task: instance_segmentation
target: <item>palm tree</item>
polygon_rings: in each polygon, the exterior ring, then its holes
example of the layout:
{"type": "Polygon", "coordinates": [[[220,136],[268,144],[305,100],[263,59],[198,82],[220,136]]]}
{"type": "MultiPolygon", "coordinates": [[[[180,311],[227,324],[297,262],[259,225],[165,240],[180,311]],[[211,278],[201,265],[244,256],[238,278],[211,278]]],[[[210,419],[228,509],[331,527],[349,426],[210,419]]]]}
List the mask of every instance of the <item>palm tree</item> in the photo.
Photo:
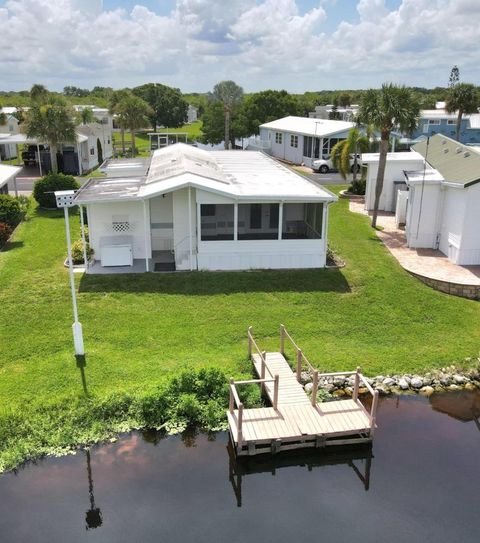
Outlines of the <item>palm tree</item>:
{"type": "Polygon", "coordinates": [[[350,171],[353,171],[352,183],[352,187],[356,187],[357,179],[357,173],[359,168],[358,163],[358,153],[367,152],[370,147],[370,143],[367,137],[361,133],[358,127],[353,127],[350,130],[346,139],[340,141],[332,148],[331,155],[333,166],[338,169],[344,180],[350,171]],[[350,156],[352,153],[354,157],[352,167],[350,164],[350,156]]]}
{"type": "Polygon", "coordinates": [[[379,202],[383,187],[386,162],[391,132],[396,128],[404,133],[409,134],[416,128],[419,116],[419,105],[409,89],[404,86],[399,86],[391,84],[383,84],[381,89],[370,89],[365,92],[360,107],[359,118],[362,123],[371,124],[381,134],[379,163],[376,182],[372,226],[376,228],[379,202]]]}
{"type": "Polygon", "coordinates": [[[58,172],[57,155],[58,145],[62,143],[72,143],[76,142],[75,124],[75,115],[72,109],[68,104],[59,98],[50,100],[46,103],[35,102],[25,115],[25,132],[28,138],[35,138],[43,142],[48,143],[50,149],[51,163],[51,168],[54,173],[58,172]]]}
{"type": "Polygon", "coordinates": [[[123,126],[131,131],[132,149],[132,157],[135,156],[135,132],[139,129],[150,125],[149,117],[153,114],[151,107],[141,98],[129,93],[128,95],[121,99],[116,108],[117,113],[120,126],[123,126]]]}
{"type": "Polygon", "coordinates": [[[30,98],[32,103],[42,103],[46,102],[48,98],[50,93],[44,85],[38,84],[34,84],[30,90],[30,98]]]}
{"type": "Polygon", "coordinates": [[[226,81],[223,81],[215,85],[212,94],[213,100],[223,103],[224,112],[225,132],[224,143],[225,149],[231,149],[230,132],[230,123],[233,110],[242,101],[243,95],[243,89],[234,82],[230,80],[226,81]]]}
{"type": "Polygon", "coordinates": [[[121,136],[122,152],[125,156],[125,129],[128,128],[125,124],[124,119],[118,116],[118,106],[122,99],[129,95],[129,91],[126,89],[122,89],[113,92],[110,98],[109,105],[109,113],[115,116],[115,122],[118,127],[119,125],[121,136]]]}
{"type": "Polygon", "coordinates": [[[462,118],[464,114],[470,114],[477,113],[480,104],[478,90],[473,84],[465,83],[457,83],[449,89],[446,101],[446,111],[449,113],[454,113],[458,111],[456,123],[456,140],[460,142],[460,133],[462,118]]]}
{"type": "Polygon", "coordinates": [[[84,125],[96,122],[98,122],[91,108],[86,107],[81,109],[78,113],[77,117],[80,123],[84,125]]]}

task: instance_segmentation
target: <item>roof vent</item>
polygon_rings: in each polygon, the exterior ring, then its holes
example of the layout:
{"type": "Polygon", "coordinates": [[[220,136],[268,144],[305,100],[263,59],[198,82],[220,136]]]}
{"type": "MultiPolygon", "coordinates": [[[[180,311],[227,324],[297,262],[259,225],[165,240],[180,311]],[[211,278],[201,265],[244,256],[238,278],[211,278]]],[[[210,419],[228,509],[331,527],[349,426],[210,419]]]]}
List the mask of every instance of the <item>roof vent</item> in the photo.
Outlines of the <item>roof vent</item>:
{"type": "Polygon", "coordinates": [[[469,156],[470,156],[470,152],[469,151],[465,151],[463,154],[463,155],[465,158],[469,156]]]}
{"type": "Polygon", "coordinates": [[[444,138],[442,141],[442,145],[446,145],[447,142],[444,138]]]}
{"type": "Polygon", "coordinates": [[[455,152],[458,154],[462,152],[462,148],[460,147],[456,147],[455,152]]]}
{"type": "Polygon", "coordinates": [[[443,151],[446,155],[449,151],[449,149],[448,148],[444,148],[443,151]]]}

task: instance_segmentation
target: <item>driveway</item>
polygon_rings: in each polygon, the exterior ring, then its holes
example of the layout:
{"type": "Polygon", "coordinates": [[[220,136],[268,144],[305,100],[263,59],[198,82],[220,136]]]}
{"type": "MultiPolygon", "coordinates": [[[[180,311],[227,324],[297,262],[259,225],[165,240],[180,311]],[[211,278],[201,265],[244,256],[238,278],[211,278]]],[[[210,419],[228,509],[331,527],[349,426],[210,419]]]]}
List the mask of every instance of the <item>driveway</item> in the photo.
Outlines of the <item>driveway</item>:
{"type": "Polygon", "coordinates": [[[346,181],[343,179],[339,173],[334,172],[330,172],[326,174],[318,173],[312,173],[308,174],[308,177],[317,183],[323,185],[327,185],[329,184],[334,185],[339,185],[350,184],[351,180],[351,176],[348,176],[346,181]]]}

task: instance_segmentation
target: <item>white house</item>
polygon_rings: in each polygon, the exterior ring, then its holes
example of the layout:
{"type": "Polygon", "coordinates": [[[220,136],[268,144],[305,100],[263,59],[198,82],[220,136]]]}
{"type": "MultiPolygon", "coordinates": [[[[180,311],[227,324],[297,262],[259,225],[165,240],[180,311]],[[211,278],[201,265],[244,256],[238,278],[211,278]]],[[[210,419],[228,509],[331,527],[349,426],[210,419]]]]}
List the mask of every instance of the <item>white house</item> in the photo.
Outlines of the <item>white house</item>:
{"type": "Polygon", "coordinates": [[[480,153],[445,136],[439,134],[432,137],[427,141],[416,144],[413,148],[426,159],[425,167],[418,170],[405,172],[405,178],[408,188],[408,194],[405,227],[408,247],[440,249],[453,263],[461,265],[480,265],[480,153]]]}
{"type": "Polygon", "coordinates": [[[0,164],[0,194],[7,194],[13,190],[17,196],[16,177],[20,172],[22,168],[6,165],[0,164]]]}
{"type": "Polygon", "coordinates": [[[355,126],[352,122],[325,120],[303,117],[289,116],[284,118],[260,125],[259,137],[249,139],[249,148],[255,148],[263,150],[274,157],[288,161],[295,164],[305,164],[310,167],[313,160],[321,157],[326,159],[330,154],[332,148],[339,141],[346,138],[350,129],[355,126]]]}
{"type": "MultiPolygon", "coordinates": [[[[113,147],[112,134],[113,126],[112,117],[107,108],[99,108],[95,106],[78,105],[73,108],[78,112],[87,107],[93,110],[96,121],[88,124],[78,124],[75,131],[77,140],[75,143],[64,143],[59,147],[58,162],[60,171],[76,175],[81,174],[92,169],[113,155],[113,147]]],[[[43,174],[50,168],[50,158],[48,150],[43,150],[44,142],[34,138],[27,138],[21,131],[21,126],[13,115],[17,108],[11,107],[1,109],[7,116],[7,124],[0,126],[0,158],[4,160],[14,158],[20,155],[19,164],[23,146],[30,146],[33,154],[32,159],[41,169],[43,174]]]]}
{"type": "Polygon", "coordinates": [[[258,268],[320,268],[326,265],[328,206],[338,198],[333,194],[260,152],[238,151],[205,151],[180,143],[154,151],[148,175],[144,177],[92,178],[76,193],[76,202],[87,209],[90,241],[96,261],[89,269],[90,273],[112,271],[222,270],[244,270],[258,268]]]}
{"type": "Polygon", "coordinates": [[[187,116],[187,124],[190,124],[197,121],[198,119],[198,109],[194,106],[190,104],[188,105],[187,116]]]}
{"type": "Polygon", "coordinates": [[[309,117],[317,119],[329,119],[331,114],[334,113],[337,115],[339,120],[348,121],[353,121],[357,115],[359,110],[359,105],[353,104],[349,106],[340,106],[336,107],[332,104],[324,105],[316,106],[313,112],[309,112],[309,117]]]}
{"type": "MultiPolygon", "coordinates": [[[[383,187],[379,203],[379,210],[393,212],[396,208],[398,190],[406,190],[406,184],[404,171],[420,169],[424,163],[424,159],[419,153],[413,152],[396,152],[387,154],[387,161],[385,171],[383,187]]],[[[366,175],[365,208],[369,211],[373,210],[374,206],[375,192],[379,161],[379,153],[364,153],[362,156],[362,165],[367,168],[366,175]]]]}

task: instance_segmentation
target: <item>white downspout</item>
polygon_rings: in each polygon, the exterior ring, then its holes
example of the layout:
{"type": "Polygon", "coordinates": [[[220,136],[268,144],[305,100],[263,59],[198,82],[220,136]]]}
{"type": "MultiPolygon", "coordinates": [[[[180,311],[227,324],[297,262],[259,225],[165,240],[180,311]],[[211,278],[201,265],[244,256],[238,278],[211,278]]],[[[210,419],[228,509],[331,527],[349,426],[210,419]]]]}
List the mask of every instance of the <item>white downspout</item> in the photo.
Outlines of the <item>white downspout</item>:
{"type": "Polygon", "coordinates": [[[149,261],[148,248],[149,250],[148,238],[149,230],[147,222],[147,213],[146,202],[144,199],[143,201],[144,219],[145,249],[145,258],[146,272],[149,272],[149,261]]]}
{"type": "Polygon", "coordinates": [[[280,202],[279,207],[279,211],[278,230],[278,240],[282,240],[283,219],[283,202],[280,202]]]}
{"type": "Polygon", "coordinates": [[[190,267],[190,271],[193,271],[193,259],[192,236],[192,214],[191,191],[191,187],[189,187],[188,190],[188,208],[189,222],[188,220],[189,226],[189,255],[190,267]]]}

